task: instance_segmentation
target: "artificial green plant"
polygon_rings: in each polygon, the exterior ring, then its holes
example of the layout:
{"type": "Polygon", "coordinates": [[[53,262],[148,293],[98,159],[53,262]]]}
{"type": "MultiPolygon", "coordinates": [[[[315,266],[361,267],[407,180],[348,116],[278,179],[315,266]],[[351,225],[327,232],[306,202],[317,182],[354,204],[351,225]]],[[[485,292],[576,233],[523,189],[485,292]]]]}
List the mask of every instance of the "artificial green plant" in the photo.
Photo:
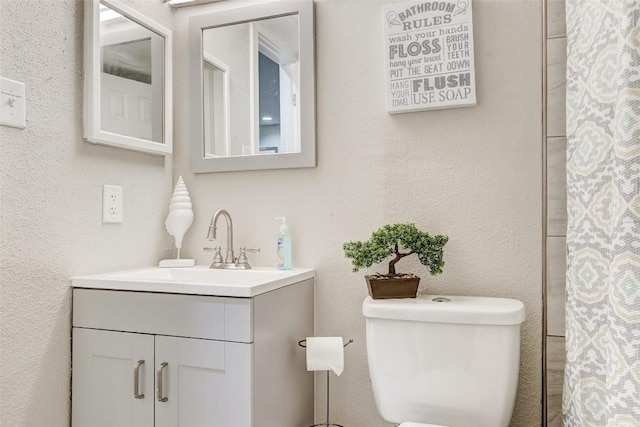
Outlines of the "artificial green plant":
{"type": "Polygon", "coordinates": [[[389,257],[394,256],[389,262],[387,276],[392,277],[397,275],[395,267],[396,263],[406,256],[416,254],[422,264],[428,267],[431,275],[436,275],[442,273],[444,264],[443,257],[443,248],[448,240],[448,236],[444,235],[431,236],[429,233],[420,231],[413,223],[398,223],[390,225],[386,225],[373,232],[369,240],[343,243],[343,248],[345,256],[352,259],[353,271],[357,272],[360,268],[366,268],[383,261],[389,257]]]}

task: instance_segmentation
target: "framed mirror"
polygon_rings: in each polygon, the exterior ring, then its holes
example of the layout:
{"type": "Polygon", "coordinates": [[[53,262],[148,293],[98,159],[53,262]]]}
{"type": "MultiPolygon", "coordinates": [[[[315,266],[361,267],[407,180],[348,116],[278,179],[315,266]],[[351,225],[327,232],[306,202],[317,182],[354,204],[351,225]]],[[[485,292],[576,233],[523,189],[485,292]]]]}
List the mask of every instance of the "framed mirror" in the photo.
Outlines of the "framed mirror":
{"type": "Polygon", "coordinates": [[[190,17],[189,23],[191,132],[191,159],[192,169],[195,173],[249,170],[314,167],[316,163],[315,130],[315,85],[313,0],[285,0],[269,2],[190,17]]]}
{"type": "Polygon", "coordinates": [[[84,103],[84,138],[90,142],[164,155],[172,153],[172,101],[171,78],[172,57],[171,31],[116,0],[91,0],[85,2],[84,103]]]}

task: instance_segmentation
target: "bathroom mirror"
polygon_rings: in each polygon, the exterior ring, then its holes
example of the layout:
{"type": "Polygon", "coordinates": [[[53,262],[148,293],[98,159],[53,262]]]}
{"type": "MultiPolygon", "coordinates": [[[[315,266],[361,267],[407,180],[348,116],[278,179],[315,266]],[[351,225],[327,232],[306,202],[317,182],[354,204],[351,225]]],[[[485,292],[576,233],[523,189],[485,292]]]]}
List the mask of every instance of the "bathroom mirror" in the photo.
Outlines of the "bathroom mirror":
{"type": "Polygon", "coordinates": [[[172,152],[171,31],[116,0],[90,0],[85,3],[84,102],[84,138],[90,142],[164,155],[172,152]]]}
{"type": "Polygon", "coordinates": [[[315,105],[313,0],[286,0],[259,4],[193,16],[189,21],[191,133],[192,170],[197,173],[248,170],[311,167],[316,166],[315,139],[315,105]]]}

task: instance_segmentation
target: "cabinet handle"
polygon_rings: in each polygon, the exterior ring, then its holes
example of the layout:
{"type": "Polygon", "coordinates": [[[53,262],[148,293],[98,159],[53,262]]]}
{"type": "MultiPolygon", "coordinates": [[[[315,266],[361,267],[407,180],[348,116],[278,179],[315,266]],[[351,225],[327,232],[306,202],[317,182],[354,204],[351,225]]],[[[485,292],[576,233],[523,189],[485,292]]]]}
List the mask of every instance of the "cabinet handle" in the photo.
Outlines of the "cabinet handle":
{"type": "Polygon", "coordinates": [[[162,362],[164,363],[161,363],[157,370],[156,380],[157,386],[157,400],[160,402],[166,402],[168,401],[168,397],[163,397],[163,374],[164,368],[169,364],[166,362],[162,362]]]}
{"type": "Polygon", "coordinates": [[[142,399],[146,396],[143,394],[139,393],[139,374],[140,368],[145,362],[145,360],[140,360],[135,364],[134,371],[134,381],[133,386],[134,390],[133,391],[135,400],[136,399],[142,399]]]}

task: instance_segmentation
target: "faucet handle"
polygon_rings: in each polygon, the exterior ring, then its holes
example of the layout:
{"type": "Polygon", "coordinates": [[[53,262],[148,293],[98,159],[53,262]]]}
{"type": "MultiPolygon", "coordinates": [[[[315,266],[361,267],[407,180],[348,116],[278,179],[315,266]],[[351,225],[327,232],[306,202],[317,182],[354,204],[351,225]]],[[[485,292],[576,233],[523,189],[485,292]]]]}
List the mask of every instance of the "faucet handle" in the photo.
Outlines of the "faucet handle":
{"type": "Polygon", "coordinates": [[[212,248],[210,247],[205,247],[202,249],[206,252],[210,252],[215,251],[213,262],[214,264],[219,263],[223,263],[223,259],[221,253],[221,246],[216,246],[212,248]]]}
{"type": "Polygon", "coordinates": [[[245,246],[241,246],[243,247],[240,247],[240,252],[236,265],[241,266],[243,266],[241,268],[249,269],[251,268],[249,264],[248,259],[246,255],[246,252],[260,252],[260,248],[246,248],[245,246]]]}
{"type": "Polygon", "coordinates": [[[246,252],[258,253],[260,252],[260,248],[246,248],[245,246],[241,246],[243,247],[240,247],[240,251],[241,255],[245,253],[246,252]]]}

